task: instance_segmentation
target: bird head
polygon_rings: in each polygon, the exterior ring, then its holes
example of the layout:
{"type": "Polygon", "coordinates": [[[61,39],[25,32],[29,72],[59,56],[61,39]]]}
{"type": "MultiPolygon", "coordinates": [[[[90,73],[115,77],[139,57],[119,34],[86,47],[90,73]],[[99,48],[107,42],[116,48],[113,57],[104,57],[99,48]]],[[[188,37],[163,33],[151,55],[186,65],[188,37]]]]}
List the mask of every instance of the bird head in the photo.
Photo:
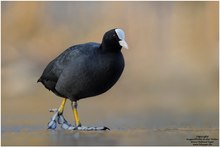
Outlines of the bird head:
{"type": "Polygon", "coordinates": [[[123,47],[125,48],[128,49],[128,45],[125,40],[125,34],[123,30],[118,28],[110,30],[109,31],[105,33],[102,41],[102,44],[104,48],[109,50],[109,49],[117,51],[117,50],[121,50],[122,46],[123,47]]]}

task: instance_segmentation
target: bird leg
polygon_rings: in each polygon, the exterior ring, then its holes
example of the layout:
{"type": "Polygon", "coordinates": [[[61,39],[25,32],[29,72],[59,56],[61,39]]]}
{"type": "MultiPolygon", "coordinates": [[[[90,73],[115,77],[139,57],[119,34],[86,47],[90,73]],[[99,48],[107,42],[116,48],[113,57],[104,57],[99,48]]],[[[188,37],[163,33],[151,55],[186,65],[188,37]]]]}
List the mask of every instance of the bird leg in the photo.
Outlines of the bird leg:
{"type": "Polygon", "coordinates": [[[57,122],[63,126],[64,126],[65,129],[66,126],[70,126],[70,125],[65,119],[63,115],[64,107],[66,102],[66,98],[64,98],[59,108],[60,109],[50,109],[50,112],[55,112],[51,119],[51,120],[48,124],[48,129],[56,129],[57,125],[57,122]]]}
{"type": "Polygon", "coordinates": [[[64,98],[58,110],[58,114],[62,114],[63,113],[66,101],[66,98],[64,98]]]}
{"type": "Polygon", "coordinates": [[[78,114],[77,108],[78,104],[77,106],[77,101],[75,101],[74,106],[72,101],[71,100],[71,105],[74,116],[75,120],[75,126],[80,127],[78,126],[82,126],[81,125],[78,114]]]}
{"type": "Polygon", "coordinates": [[[64,108],[66,101],[66,97],[62,102],[58,110],[57,108],[54,109],[50,109],[50,112],[55,112],[51,119],[51,120],[48,124],[48,129],[56,129],[57,125],[57,122],[62,126],[60,127],[66,130],[72,130],[89,131],[97,131],[106,130],[110,130],[110,129],[104,126],[105,127],[92,127],[82,126],[79,119],[77,108],[77,103],[76,101],[73,105],[73,102],[71,102],[72,110],[74,115],[75,121],[75,126],[68,123],[65,119],[63,115],[64,108]]]}
{"type": "Polygon", "coordinates": [[[95,131],[106,130],[110,130],[109,128],[104,126],[105,127],[92,127],[82,126],[80,122],[78,113],[77,108],[78,104],[77,106],[77,101],[75,101],[74,105],[72,101],[71,104],[71,105],[75,120],[75,126],[70,126],[67,128],[65,129],[70,130],[74,130],[89,131],[95,131]]]}

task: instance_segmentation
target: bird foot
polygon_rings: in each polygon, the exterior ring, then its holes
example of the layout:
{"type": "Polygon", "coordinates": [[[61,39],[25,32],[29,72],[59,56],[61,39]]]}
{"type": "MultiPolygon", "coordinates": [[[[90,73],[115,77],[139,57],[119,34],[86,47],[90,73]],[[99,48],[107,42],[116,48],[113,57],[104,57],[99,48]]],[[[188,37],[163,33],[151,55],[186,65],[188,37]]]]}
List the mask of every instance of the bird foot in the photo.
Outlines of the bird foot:
{"type": "Polygon", "coordinates": [[[111,130],[109,128],[104,126],[105,127],[91,127],[83,126],[79,126],[81,127],[77,127],[76,130],[89,131],[98,131],[107,130],[111,130]]]}
{"type": "Polygon", "coordinates": [[[61,128],[62,128],[66,130],[72,130],[87,131],[97,131],[110,130],[109,128],[104,126],[105,127],[95,127],[81,126],[76,126],[63,124],[62,123],[61,128]]]}
{"type": "Polygon", "coordinates": [[[56,109],[52,109],[48,110],[51,112],[55,112],[51,119],[51,120],[48,124],[48,129],[50,129],[55,130],[57,126],[57,123],[60,124],[62,129],[68,130],[72,130],[87,131],[97,131],[110,130],[109,128],[104,126],[105,127],[91,127],[83,126],[79,125],[81,126],[76,126],[72,125],[69,123],[67,121],[64,117],[62,113],[60,115],[58,109],[54,108],[56,109]]]}
{"type": "Polygon", "coordinates": [[[62,125],[66,125],[70,126],[71,124],[68,123],[61,112],[61,115],[58,110],[59,109],[54,108],[56,109],[52,109],[48,110],[51,112],[55,112],[51,119],[51,120],[48,124],[48,129],[52,129],[55,130],[57,126],[57,123],[62,125]]]}

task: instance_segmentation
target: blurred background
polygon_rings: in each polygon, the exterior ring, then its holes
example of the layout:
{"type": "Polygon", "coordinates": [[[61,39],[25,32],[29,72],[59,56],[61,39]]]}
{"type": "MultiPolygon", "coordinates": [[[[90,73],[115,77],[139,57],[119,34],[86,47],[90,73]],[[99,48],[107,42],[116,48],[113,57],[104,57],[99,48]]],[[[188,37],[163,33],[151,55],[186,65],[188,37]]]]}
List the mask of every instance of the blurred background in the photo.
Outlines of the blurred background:
{"type": "MultiPolygon", "coordinates": [[[[122,50],[126,64],[125,69],[120,79],[114,87],[104,94],[91,98],[80,100],[78,104],[80,118],[83,125],[94,126],[107,126],[113,129],[135,129],[158,128],[218,128],[218,82],[219,68],[218,63],[219,21],[218,2],[1,2],[2,30],[1,70],[2,78],[1,112],[2,126],[2,132],[12,131],[45,129],[52,114],[48,110],[59,106],[62,99],[45,89],[43,85],[37,82],[47,64],[67,48],[73,45],[88,42],[101,42],[104,33],[113,28],[122,28],[125,32],[129,50],[122,50]]],[[[69,122],[74,122],[69,101],[66,106],[64,114],[69,122]]]]}

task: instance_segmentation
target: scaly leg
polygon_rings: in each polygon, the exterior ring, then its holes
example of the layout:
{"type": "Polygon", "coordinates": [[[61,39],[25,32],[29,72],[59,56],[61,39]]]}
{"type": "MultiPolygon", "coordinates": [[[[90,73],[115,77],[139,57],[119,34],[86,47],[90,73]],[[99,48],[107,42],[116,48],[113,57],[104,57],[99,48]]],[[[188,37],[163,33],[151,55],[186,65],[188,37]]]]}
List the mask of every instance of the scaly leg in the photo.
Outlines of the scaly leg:
{"type": "Polygon", "coordinates": [[[71,105],[75,120],[75,126],[71,126],[68,128],[66,129],[70,130],[74,130],[89,131],[97,131],[106,130],[110,130],[110,129],[104,126],[105,127],[92,127],[82,126],[80,121],[77,109],[78,103],[77,105],[77,101],[75,101],[74,105],[72,101],[71,104],[71,105]]]}
{"type": "Polygon", "coordinates": [[[64,98],[58,110],[58,114],[63,114],[64,109],[66,101],[66,98],[64,98]]]}
{"type": "Polygon", "coordinates": [[[72,101],[71,100],[71,105],[74,116],[75,120],[75,126],[77,127],[81,126],[81,123],[80,122],[78,113],[77,108],[78,104],[77,106],[77,101],[75,101],[74,106],[72,101]]]}

